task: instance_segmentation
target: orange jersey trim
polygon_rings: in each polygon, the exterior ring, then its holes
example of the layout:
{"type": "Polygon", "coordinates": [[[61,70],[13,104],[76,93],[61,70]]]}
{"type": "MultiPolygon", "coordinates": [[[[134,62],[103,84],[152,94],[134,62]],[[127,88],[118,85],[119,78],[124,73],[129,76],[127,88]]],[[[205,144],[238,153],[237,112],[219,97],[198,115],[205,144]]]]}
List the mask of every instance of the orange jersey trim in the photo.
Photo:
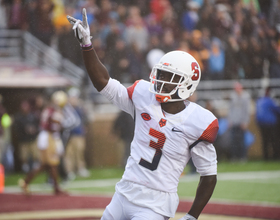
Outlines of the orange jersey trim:
{"type": "Polygon", "coordinates": [[[219,128],[218,121],[216,118],[206,129],[202,134],[199,139],[200,140],[206,141],[212,143],[216,140],[217,135],[219,128]]]}
{"type": "Polygon", "coordinates": [[[140,81],[141,80],[138,80],[134,82],[134,84],[127,88],[127,91],[130,99],[132,100],[132,96],[135,88],[136,86],[140,81]]]}

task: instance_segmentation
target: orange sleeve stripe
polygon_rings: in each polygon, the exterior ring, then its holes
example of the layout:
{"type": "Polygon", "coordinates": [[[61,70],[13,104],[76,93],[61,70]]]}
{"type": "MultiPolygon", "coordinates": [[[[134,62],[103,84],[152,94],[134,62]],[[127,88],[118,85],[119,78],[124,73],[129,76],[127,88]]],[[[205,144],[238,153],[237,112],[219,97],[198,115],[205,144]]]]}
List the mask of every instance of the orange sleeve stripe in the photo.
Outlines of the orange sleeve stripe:
{"type": "Polygon", "coordinates": [[[134,84],[127,88],[127,91],[130,99],[132,100],[132,96],[135,88],[136,86],[140,81],[141,80],[138,80],[134,82],[134,84]]]}
{"type": "Polygon", "coordinates": [[[206,129],[202,134],[199,139],[200,140],[206,141],[212,143],[214,142],[217,136],[217,135],[219,128],[218,121],[216,118],[206,129]]]}

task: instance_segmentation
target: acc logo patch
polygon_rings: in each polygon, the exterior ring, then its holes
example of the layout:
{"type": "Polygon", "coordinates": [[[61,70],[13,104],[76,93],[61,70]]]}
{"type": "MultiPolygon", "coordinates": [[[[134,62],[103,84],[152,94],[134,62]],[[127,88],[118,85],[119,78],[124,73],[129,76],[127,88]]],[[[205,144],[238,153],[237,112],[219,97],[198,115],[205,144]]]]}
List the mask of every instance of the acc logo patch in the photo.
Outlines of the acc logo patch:
{"type": "Polygon", "coordinates": [[[147,121],[151,120],[151,116],[147,113],[142,113],[141,115],[144,120],[147,121]]]}

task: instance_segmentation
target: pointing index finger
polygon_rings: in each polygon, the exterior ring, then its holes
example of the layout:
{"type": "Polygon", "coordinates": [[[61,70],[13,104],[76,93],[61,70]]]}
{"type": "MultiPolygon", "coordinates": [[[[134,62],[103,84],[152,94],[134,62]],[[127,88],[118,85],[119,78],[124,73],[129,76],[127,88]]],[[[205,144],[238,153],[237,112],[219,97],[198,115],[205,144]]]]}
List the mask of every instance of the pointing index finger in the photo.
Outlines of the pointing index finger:
{"type": "Polygon", "coordinates": [[[86,27],[88,26],[87,17],[86,10],[84,7],[82,12],[83,18],[83,26],[86,27]]]}

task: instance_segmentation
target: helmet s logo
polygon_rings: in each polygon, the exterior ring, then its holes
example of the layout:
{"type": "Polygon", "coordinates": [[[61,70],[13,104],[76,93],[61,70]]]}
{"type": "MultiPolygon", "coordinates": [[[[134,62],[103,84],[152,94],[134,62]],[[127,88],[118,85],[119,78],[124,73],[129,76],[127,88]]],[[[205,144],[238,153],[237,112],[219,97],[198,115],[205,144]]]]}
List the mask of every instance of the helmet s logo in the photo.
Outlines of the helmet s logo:
{"type": "Polygon", "coordinates": [[[142,113],[141,115],[144,120],[147,121],[151,120],[151,116],[147,113],[142,113]]]}
{"type": "Polygon", "coordinates": [[[192,62],[191,67],[194,74],[191,79],[194,81],[198,80],[200,76],[200,73],[198,64],[196,62],[192,62]]]}

